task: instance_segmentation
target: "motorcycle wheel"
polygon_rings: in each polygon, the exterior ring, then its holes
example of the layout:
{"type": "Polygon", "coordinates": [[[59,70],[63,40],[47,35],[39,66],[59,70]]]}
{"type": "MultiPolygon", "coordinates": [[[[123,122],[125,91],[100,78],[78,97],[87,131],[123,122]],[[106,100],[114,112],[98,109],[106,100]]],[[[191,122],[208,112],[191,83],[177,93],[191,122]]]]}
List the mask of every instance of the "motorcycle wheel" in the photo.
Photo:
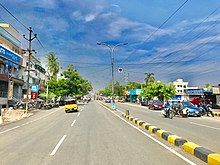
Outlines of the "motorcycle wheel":
{"type": "Polygon", "coordinates": [[[169,117],[171,120],[174,116],[174,113],[175,112],[171,111],[169,113],[169,117]]]}

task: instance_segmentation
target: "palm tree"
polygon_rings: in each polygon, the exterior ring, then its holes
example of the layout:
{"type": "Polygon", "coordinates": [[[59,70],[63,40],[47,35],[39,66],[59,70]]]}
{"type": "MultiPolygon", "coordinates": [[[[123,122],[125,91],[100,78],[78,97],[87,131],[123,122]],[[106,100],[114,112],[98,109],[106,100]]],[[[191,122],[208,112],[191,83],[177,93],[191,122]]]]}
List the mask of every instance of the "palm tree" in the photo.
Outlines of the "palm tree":
{"type": "Polygon", "coordinates": [[[50,52],[50,53],[46,55],[47,61],[46,67],[47,67],[50,74],[51,74],[51,78],[53,78],[57,79],[57,74],[58,74],[61,67],[60,68],[59,62],[57,56],[56,58],[53,52],[50,52]]]}
{"type": "Polygon", "coordinates": [[[150,84],[155,82],[154,73],[148,72],[149,73],[145,73],[145,77],[146,76],[144,80],[145,80],[147,86],[150,85],[150,84]]]}

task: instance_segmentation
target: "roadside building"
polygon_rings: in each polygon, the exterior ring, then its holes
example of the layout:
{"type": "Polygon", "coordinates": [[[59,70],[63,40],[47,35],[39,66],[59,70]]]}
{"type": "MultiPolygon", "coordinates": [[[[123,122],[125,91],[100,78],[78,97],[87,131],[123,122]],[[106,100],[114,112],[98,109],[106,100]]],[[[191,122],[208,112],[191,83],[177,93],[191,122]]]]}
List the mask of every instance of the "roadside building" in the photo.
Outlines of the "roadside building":
{"type": "MultiPolygon", "coordinates": [[[[45,89],[44,90],[44,85],[48,79],[46,75],[46,71],[42,66],[40,59],[39,59],[34,51],[33,52],[30,57],[30,75],[29,80],[30,86],[34,85],[38,87],[38,94],[43,92],[45,89]]],[[[25,72],[24,76],[24,80],[25,82],[22,89],[23,95],[25,99],[27,95],[27,86],[28,72],[25,72]]],[[[24,63],[23,67],[25,67],[27,71],[28,67],[28,52],[26,52],[23,54],[24,58],[24,63]]],[[[31,89],[29,92],[29,98],[31,98],[31,89]]]]}
{"type": "Polygon", "coordinates": [[[0,108],[5,108],[8,103],[8,101],[16,100],[22,97],[22,87],[24,83],[23,74],[24,70],[23,65],[23,58],[22,54],[21,43],[19,39],[19,32],[15,29],[9,24],[5,23],[0,23],[0,85],[0,108]]]}
{"type": "Polygon", "coordinates": [[[187,87],[187,89],[185,89],[185,93],[186,93],[189,100],[192,100],[196,98],[203,98],[204,96],[204,92],[203,88],[195,87],[187,87]]]}
{"type": "Polygon", "coordinates": [[[184,82],[183,79],[177,79],[177,80],[173,82],[174,87],[175,85],[176,92],[176,96],[175,96],[171,99],[176,100],[186,100],[188,99],[187,95],[185,91],[185,88],[186,90],[188,86],[188,82],[184,82]]]}

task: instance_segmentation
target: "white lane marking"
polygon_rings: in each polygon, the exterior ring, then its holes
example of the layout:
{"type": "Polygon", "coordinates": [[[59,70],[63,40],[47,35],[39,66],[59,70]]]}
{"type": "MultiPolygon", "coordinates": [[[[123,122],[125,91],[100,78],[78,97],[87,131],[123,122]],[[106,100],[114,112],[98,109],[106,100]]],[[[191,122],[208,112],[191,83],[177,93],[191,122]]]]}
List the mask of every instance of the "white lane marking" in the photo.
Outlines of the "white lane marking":
{"type": "Polygon", "coordinates": [[[1,132],[0,133],[1,134],[8,132],[15,129],[19,128],[21,126],[16,126],[14,127],[1,132]]]}
{"type": "Polygon", "coordinates": [[[76,120],[75,119],[71,125],[72,128],[74,124],[75,124],[76,120]]]}
{"type": "Polygon", "coordinates": [[[80,113],[78,113],[77,117],[81,116],[80,115],[80,113]]]}
{"type": "Polygon", "coordinates": [[[54,111],[46,115],[33,120],[22,124],[20,126],[16,126],[14,127],[1,132],[0,133],[1,134],[11,131],[20,127],[23,126],[27,125],[33,122],[37,121],[46,117],[58,111],[57,109],[56,111],[54,111]]]}
{"type": "Polygon", "coordinates": [[[196,165],[196,164],[180,154],[171,148],[167,146],[161,142],[151,136],[139,128],[133,125],[126,120],[124,119],[107,108],[105,106],[101,105],[102,106],[110,112],[112,113],[119,118],[128,124],[132,127],[134,128],[149,138],[160,145],[174,154],[180,158],[185,161],[189,164],[192,165],[196,165]]]}
{"type": "Polygon", "coordinates": [[[51,153],[50,156],[56,155],[55,154],[64,140],[65,139],[67,135],[64,135],[58,143],[54,149],[51,153]]]}
{"type": "Polygon", "coordinates": [[[205,125],[192,122],[189,123],[200,126],[209,128],[213,129],[220,130],[220,128],[218,128],[210,126],[205,125]]]}

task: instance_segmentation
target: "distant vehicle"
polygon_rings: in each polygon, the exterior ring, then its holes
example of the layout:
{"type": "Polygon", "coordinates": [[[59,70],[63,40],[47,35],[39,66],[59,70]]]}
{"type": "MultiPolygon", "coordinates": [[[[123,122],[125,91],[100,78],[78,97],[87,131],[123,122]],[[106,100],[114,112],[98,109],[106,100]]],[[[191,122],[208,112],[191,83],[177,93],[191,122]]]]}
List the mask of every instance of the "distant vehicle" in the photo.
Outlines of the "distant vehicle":
{"type": "Polygon", "coordinates": [[[123,98],[119,98],[118,102],[124,103],[125,101],[125,99],[123,98]]]}
{"type": "Polygon", "coordinates": [[[75,99],[67,99],[69,100],[65,100],[65,104],[64,109],[66,113],[69,112],[74,111],[78,111],[78,107],[77,100],[75,99]]]}
{"type": "Polygon", "coordinates": [[[105,103],[111,103],[111,99],[110,98],[106,98],[108,99],[105,99],[105,103]]]}
{"type": "Polygon", "coordinates": [[[163,106],[162,102],[159,100],[150,100],[148,104],[149,108],[149,109],[158,110],[162,110],[163,106]]]}
{"type": "Polygon", "coordinates": [[[142,106],[148,106],[148,102],[150,102],[146,99],[144,99],[140,102],[142,106]]]}
{"type": "Polygon", "coordinates": [[[197,105],[198,105],[198,107],[203,100],[206,104],[210,104],[211,100],[210,99],[206,99],[198,97],[195,97],[191,100],[189,100],[192,104],[197,105]]]}

